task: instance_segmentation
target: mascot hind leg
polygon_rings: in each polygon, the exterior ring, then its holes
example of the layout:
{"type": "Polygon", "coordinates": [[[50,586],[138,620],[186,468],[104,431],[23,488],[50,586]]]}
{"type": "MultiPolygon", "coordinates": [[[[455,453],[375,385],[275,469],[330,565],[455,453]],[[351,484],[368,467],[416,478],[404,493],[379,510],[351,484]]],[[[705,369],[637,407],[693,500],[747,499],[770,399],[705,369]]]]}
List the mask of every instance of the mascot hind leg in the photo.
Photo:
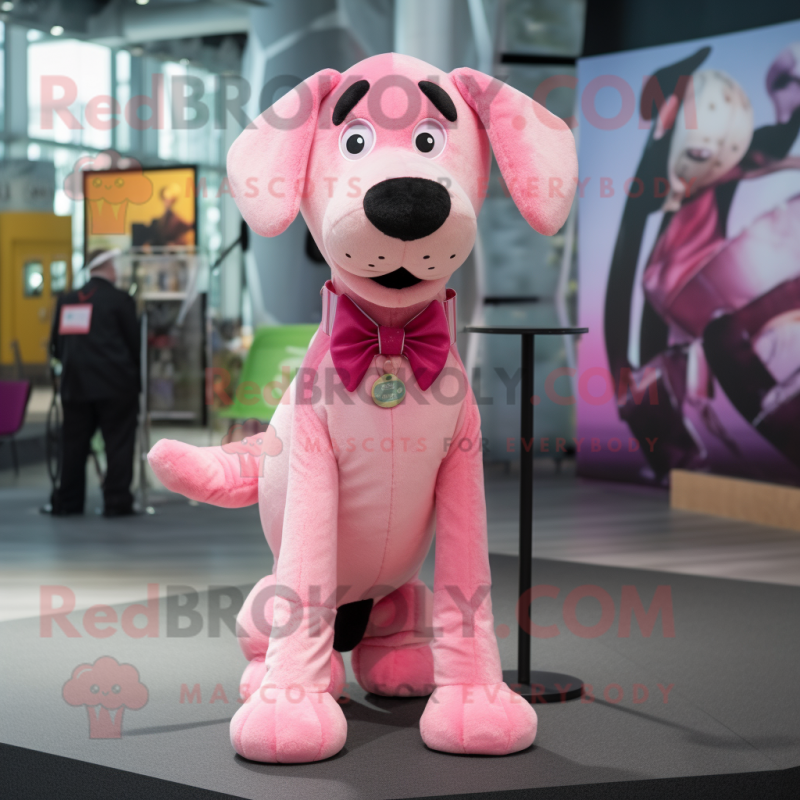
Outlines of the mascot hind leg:
{"type": "Polygon", "coordinates": [[[358,682],[366,691],[385,696],[428,696],[434,689],[433,658],[430,643],[432,637],[431,620],[433,597],[429,588],[418,579],[414,579],[382,599],[373,608],[365,637],[353,651],[352,664],[358,682]]]}

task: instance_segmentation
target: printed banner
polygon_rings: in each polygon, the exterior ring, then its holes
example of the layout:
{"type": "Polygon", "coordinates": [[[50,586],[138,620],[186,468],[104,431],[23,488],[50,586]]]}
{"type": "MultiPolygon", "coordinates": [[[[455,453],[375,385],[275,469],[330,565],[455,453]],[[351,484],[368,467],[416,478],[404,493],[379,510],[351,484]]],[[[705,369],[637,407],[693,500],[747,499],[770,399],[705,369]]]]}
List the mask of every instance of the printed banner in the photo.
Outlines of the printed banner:
{"type": "Polygon", "coordinates": [[[579,60],[580,133],[579,244],[580,323],[591,329],[580,345],[578,374],[586,388],[578,398],[578,466],[582,476],[665,484],[672,467],[800,485],[800,92],[800,21],[720,37],[579,60]]]}

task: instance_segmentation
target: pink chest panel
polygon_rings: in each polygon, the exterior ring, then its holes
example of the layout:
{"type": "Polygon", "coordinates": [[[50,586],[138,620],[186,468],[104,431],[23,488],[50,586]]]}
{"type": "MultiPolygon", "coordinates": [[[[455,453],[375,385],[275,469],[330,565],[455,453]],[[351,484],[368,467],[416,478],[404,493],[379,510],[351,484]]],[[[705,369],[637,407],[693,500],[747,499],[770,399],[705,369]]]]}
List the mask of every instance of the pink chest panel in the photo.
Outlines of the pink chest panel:
{"type": "Polygon", "coordinates": [[[374,362],[356,393],[347,393],[341,386],[329,355],[324,356],[319,368],[321,383],[329,388],[320,399],[339,468],[339,585],[363,584],[366,575],[377,585],[398,585],[411,577],[420,566],[430,545],[433,533],[434,491],[439,467],[458,428],[461,410],[469,392],[465,376],[457,360],[450,354],[445,368],[437,380],[424,392],[419,388],[406,362],[400,372],[407,389],[406,399],[393,409],[380,408],[371,399],[372,384],[381,374],[374,362]]]}

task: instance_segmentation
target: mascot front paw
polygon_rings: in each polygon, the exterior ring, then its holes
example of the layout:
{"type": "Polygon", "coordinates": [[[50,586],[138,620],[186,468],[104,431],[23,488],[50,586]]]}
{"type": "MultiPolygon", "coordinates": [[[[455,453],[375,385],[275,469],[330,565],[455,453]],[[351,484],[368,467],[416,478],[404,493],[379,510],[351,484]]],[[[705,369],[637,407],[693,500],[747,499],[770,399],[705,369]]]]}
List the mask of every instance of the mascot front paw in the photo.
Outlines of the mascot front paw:
{"type": "Polygon", "coordinates": [[[339,705],[328,692],[310,692],[299,686],[284,688],[262,688],[251,695],[233,717],[230,730],[232,745],[239,755],[250,760],[271,763],[301,763],[317,761],[331,757],[341,750],[345,743],[347,730],[346,721],[339,705]]]}
{"type": "Polygon", "coordinates": [[[537,728],[537,716],[532,706],[522,697],[509,689],[505,682],[491,685],[450,685],[437,687],[428,702],[420,722],[421,735],[428,748],[445,752],[463,754],[504,755],[523,750],[533,743],[537,728]]]}

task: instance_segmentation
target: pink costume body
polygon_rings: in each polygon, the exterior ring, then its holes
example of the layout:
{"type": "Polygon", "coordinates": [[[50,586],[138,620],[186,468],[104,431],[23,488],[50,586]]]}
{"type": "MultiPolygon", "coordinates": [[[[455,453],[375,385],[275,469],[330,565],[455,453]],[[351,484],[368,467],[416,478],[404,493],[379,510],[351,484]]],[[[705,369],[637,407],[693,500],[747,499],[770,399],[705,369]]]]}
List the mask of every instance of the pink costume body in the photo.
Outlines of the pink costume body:
{"type": "Polygon", "coordinates": [[[323,294],[323,325],[315,335],[297,377],[276,410],[266,434],[238,447],[200,448],[162,439],[149,453],[149,462],[166,487],[198,500],[233,507],[259,502],[261,521],[276,562],[273,573],[259,581],[238,615],[241,648],[249,662],[240,681],[244,703],[231,722],[231,743],[241,756],[263,762],[305,762],[329,758],[344,747],[347,725],[336,699],[345,682],[341,651],[351,650],[354,676],[365,690],[390,696],[431,695],[419,725],[426,746],[446,752],[503,755],[529,747],[538,726],[533,708],[504,684],[493,626],[479,413],[454,342],[454,319],[441,314],[448,301],[446,281],[471,253],[490,173],[490,143],[509,191],[525,219],[540,233],[554,235],[567,219],[578,177],[573,135],[562,121],[515,89],[466,67],[448,74],[410,57],[387,53],[358,63],[344,74],[324,69],[284,96],[236,140],[227,157],[231,191],[247,223],[259,236],[277,236],[301,213],[332,272],[333,290],[347,308],[340,331],[325,324],[333,293],[323,294]],[[387,354],[406,389],[402,403],[389,409],[372,402],[371,387],[383,375],[387,354]],[[357,606],[369,615],[349,646],[333,644],[357,606]],[[433,593],[416,577],[435,536],[437,541],[433,593]]]}
{"type": "MultiPolygon", "coordinates": [[[[338,585],[348,590],[338,598],[340,604],[368,598],[379,599],[416,577],[433,539],[436,477],[451,448],[482,453],[481,441],[458,437],[465,428],[470,405],[474,403],[455,344],[450,347],[444,367],[433,382],[423,389],[405,357],[398,372],[406,387],[406,399],[394,408],[381,408],[370,397],[373,385],[384,373],[385,354],[374,355],[362,380],[352,392],[346,391],[330,354],[331,339],[324,319],[303,365],[315,378],[314,389],[292,387],[294,403],[280,403],[271,424],[285,445],[280,457],[268,460],[259,490],[262,523],[273,554],[279,554],[286,499],[286,461],[292,448],[299,447],[329,466],[333,461],[338,474],[337,555],[338,585]],[[297,391],[304,394],[327,434],[292,442],[292,417],[298,401],[297,391]]],[[[454,297],[450,301],[452,329],[455,325],[454,297]]]]}

